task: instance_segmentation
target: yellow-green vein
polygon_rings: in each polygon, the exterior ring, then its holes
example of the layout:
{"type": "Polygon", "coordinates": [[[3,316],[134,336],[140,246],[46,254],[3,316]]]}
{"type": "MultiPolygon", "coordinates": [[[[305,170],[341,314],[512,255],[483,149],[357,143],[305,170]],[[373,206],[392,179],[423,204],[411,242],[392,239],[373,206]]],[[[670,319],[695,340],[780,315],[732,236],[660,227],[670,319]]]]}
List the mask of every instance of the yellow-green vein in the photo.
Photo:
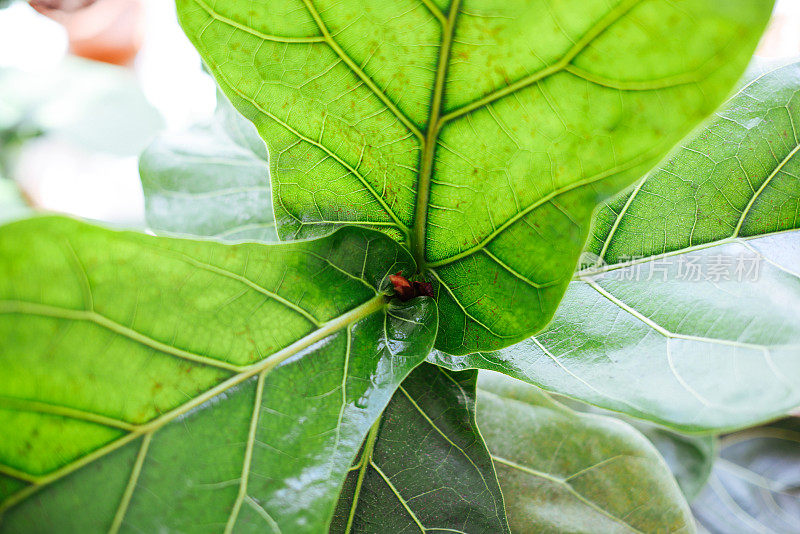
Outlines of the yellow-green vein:
{"type": "Polygon", "coordinates": [[[242,471],[239,484],[239,490],[224,530],[225,534],[230,534],[235,526],[241,506],[247,494],[247,488],[254,446],[255,442],[262,402],[264,385],[267,371],[263,371],[258,376],[253,411],[250,424],[243,462],[242,471]]]}
{"type": "Polygon", "coordinates": [[[309,37],[285,37],[278,35],[270,35],[260,32],[221,15],[215,11],[207,4],[201,0],[191,0],[196,4],[212,18],[222,23],[247,33],[265,41],[272,41],[278,43],[325,43],[325,38],[320,35],[316,35],[309,37]]]}
{"type": "Polygon", "coordinates": [[[358,475],[346,526],[345,533],[350,534],[353,524],[358,505],[360,494],[367,468],[372,462],[372,456],[374,448],[383,418],[379,417],[372,426],[366,439],[361,458],[357,466],[358,470],[358,475]]]}
{"type": "Polygon", "coordinates": [[[32,315],[59,319],[89,322],[153,349],[182,359],[235,372],[241,371],[243,367],[174,347],[151,338],[137,331],[122,325],[104,316],[92,311],[70,309],[24,301],[6,301],[0,301],[0,315],[8,314],[32,315]]]}
{"type": "Polygon", "coordinates": [[[211,17],[216,20],[230,26],[250,34],[260,39],[268,41],[283,43],[320,43],[325,42],[324,36],[298,37],[290,37],[269,35],[259,32],[254,29],[223,16],[216,12],[202,0],[192,0],[211,17]]]}
{"type": "Polygon", "coordinates": [[[440,126],[447,122],[478,109],[528,86],[535,84],[545,78],[563,70],[595,39],[643,0],[627,0],[613,9],[575,43],[565,55],[555,63],[537,72],[523,78],[483,97],[448,113],[441,117],[440,126]]]}
{"type": "Polygon", "coordinates": [[[125,421],[109,417],[104,415],[73,408],[71,407],[33,400],[12,397],[0,396],[0,407],[11,410],[46,414],[85,421],[126,431],[134,431],[138,426],[125,421]]]}
{"type": "Polygon", "coordinates": [[[325,39],[325,41],[331,48],[347,65],[353,72],[392,112],[403,124],[422,143],[423,137],[419,129],[374,82],[349,56],[340,46],[330,33],[326,25],[314,5],[312,0],[303,0],[305,6],[319,28],[325,39]]]}
{"type": "Polygon", "coordinates": [[[147,454],[153,433],[146,433],[143,437],[130,477],[122,498],[116,512],[111,526],[109,530],[109,534],[117,534],[126,514],[133,494],[137,484],[139,476],[147,454]]]}
{"type": "Polygon", "coordinates": [[[564,488],[574,497],[587,506],[599,513],[633,532],[640,534],[645,534],[621,519],[616,517],[587,498],[574,489],[571,484],[561,477],[557,477],[517,463],[496,455],[492,455],[493,461],[497,462],[510,468],[518,470],[533,476],[547,480],[564,488]]]}
{"type": "Polygon", "coordinates": [[[423,534],[426,530],[424,526],[399,492],[387,476],[374,462],[370,462],[370,466],[377,472],[398,499],[403,507],[418,527],[423,534]]]}
{"type": "MultiPolygon", "coordinates": [[[[222,71],[217,71],[219,85],[223,85],[238,96],[252,105],[259,111],[290,132],[299,139],[320,149],[349,171],[353,176],[357,178],[376,200],[401,231],[407,233],[409,228],[402,222],[388,205],[381,195],[379,195],[372,185],[353,167],[332,151],[322,144],[302,134],[285,122],[281,120],[235,86],[222,71]]],[[[365,224],[374,224],[369,221],[365,221],[365,224]]]]}

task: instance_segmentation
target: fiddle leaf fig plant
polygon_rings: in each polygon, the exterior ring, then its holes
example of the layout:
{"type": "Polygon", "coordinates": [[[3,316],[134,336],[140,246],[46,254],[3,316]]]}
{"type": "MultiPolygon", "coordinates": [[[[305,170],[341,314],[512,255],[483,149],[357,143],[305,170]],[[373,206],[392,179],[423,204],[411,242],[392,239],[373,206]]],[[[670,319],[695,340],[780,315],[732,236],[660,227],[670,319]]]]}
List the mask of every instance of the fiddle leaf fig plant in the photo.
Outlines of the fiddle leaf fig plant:
{"type": "Polygon", "coordinates": [[[735,89],[771,13],[769,0],[395,0],[177,0],[178,19],[220,88],[214,120],[155,140],[139,160],[150,233],[112,229],[60,216],[34,216],[0,227],[0,532],[463,532],[694,532],[689,502],[712,472],[713,438],[682,437],[674,432],[717,433],[763,422],[798,405],[797,271],[793,270],[800,197],[797,120],[800,113],[798,63],[758,73],[705,125],[700,125],[735,89]],[[686,280],[670,261],[657,279],[631,281],[630,270],[683,257],[708,277],[713,253],[727,264],[746,253],[765,261],[759,278],[686,280]],[[557,393],[649,422],[631,423],[554,397],[557,393]],[[502,380],[478,379],[478,369],[502,372],[502,380]],[[666,162],[649,171],[694,129],[666,162]]]}
{"type": "Polygon", "coordinates": [[[274,208],[279,235],[284,239],[320,235],[339,225],[350,224],[379,228],[409,248],[422,275],[435,284],[441,319],[435,347],[455,355],[502,348],[528,337],[548,323],[567,286],[587,236],[592,212],[598,203],[637,180],[720,103],[748,61],[772,3],[764,0],[733,0],[721,8],[716,0],[671,2],[638,0],[561,2],[520,0],[430,0],[319,2],[308,0],[282,0],[260,3],[237,0],[177,0],[178,14],[185,30],[228,98],[254,123],[269,146],[274,208]]]}

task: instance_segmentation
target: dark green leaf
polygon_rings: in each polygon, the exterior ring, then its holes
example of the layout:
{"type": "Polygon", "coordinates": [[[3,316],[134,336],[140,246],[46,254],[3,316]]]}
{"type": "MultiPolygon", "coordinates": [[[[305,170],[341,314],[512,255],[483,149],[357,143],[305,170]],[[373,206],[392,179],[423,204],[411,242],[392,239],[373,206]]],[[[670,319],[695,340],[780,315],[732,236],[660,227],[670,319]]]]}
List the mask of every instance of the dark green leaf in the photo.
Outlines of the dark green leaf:
{"type": "Polygon", "coordinates": [[[248,531],[320,532],[328,527],[342,484],[362,442],[399,384],[430,350],[436,331],[436,308],[430,298],[390,304],[382,292],[390,273],[415,269],[410,256],[385,235],[365,229],[344,229],[322,240],[275,245],[235,245],[154,237],[128,232],[115,232],[54,216],[0,226],[0,429],[0,489],[3,532],[190,531],[248,531]]]}
{"type": "Polygon", "coordinates": [[[694,532],[694,524],[686,501],[664,462],[650,442],[632,427],[616,418],[575,412],[532,387],[504,376],[482,374],[478,398],[478,423],[493,457],[504,496],[509,523],[514,533],[531,533],[694,532]]]}
{"type": "Polygon", "coordinates": [[[800,62],[767,72],[743,87],[708,125],[661,167],[626,194],[600,209],[590,250],[594,263],[578,273],[549,328],[535,337],[507,350],[462,358],[440,355],[432,361],[458,369],[477,367],[501,371],[561,394],[690,432],[709,432],[747,426],[781,415],[800,403],[800,270],[800,190],[800,62]]]}
{"type": "Polygon", "coordinates": [[[743,532],[774,533],[788,534],[800,533],[800,418],[794,417],[722,437],[720,445],[720,458],[715,466],[708,486],[691,507],[701,526],[713,534],[739,534],[743,532]]]}
{"type": "Polygon", "coordinates": [[[444,0],[275,0],[258,4],[245,0],[177,0],[179,16],[185,30],[223,90],[269,142],[276,219],[281,237],[317,235],[337,225],[352,223],[379,228],[408,245],[425,275],[437,282],[441,320],[437,348],[457,354],[501,348],[526,338],[548,324],[567,286],[588,233],[595,204],[626,187],[659,161],[674,144],[719,104],[743,71],[771,11],[771,0],[686,0],[679,3],[658,1],[444,0]]]}
{"type": "Polygon", "coordinates": [[[453,373],[432,365],[422,364],[404,381],[388,406],[379,424],[375,426],[347,480],[332,527],[332,532],[480,532],[493,533],[508,532],[502,498],[490,456],[476,427],[474,411],[476,372],[453,373]]]}

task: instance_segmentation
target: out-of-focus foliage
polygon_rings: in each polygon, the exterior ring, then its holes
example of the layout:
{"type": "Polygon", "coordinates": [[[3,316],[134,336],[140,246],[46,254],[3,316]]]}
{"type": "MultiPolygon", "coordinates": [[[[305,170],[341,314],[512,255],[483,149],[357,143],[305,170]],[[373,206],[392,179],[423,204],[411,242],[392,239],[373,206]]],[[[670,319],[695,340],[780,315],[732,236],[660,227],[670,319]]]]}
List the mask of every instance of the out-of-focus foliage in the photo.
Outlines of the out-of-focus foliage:
{"type": "Polygon", "coordinates": [[[701,527],[713,534],[739,534],[746,532],[793,534],[800,533],[800,418],[792,417],[721,437],[719,457],[705,490],[692,504],[693,511],[701,527]]]}
{"type": "MultiPolygon", "coordinates": [[[[163,126],[163,120],[159,112],[147,101],[132,72],[115,66],[69,57],[51,71],[39,72],[25,72],[12,69],[0,69],[0,135],[7,136],[10,131],[21,140],[43,133],[69,142],[88,151],[98,151],[123,156],[138,155],[163,126]]],[[[0,152],[7,150],[0,145],[0,152]]]]}

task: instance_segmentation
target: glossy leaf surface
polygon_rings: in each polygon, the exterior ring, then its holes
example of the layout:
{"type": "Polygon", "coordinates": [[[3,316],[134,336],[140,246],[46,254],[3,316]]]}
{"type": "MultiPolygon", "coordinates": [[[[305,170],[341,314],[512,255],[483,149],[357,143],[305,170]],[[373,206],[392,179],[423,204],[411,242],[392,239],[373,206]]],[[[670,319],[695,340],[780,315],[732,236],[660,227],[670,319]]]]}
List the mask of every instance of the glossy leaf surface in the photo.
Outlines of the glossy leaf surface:
{"type": "Polygon", "coordinates": [[[424,363],[404,381],[384,412],[380,423],[369,436],[357,462],[348,476],[332,527],[331,532],[490,532],[495,533],[508,532],[502,497],[490,456],[475,424],[475,385],[477,376],[474,371],[455,373],[424,363]]]}
{"type": "Polygon", "coordinates": [[[482,375],[479,383],[478,422],[493,458],[505,499],[508,521],[514,533],[537,533],[694,532],[694,526],[688,506],[666,465],[650,442],[632,427],[616,418],[575,412],[528,385],[501,375],[482,375]]]}
{"type": "Polygon", "coordinates": [[[479,367],[502,371],[558,393],[687,431],[715,431],[751,425],[781,415],[800,403],[800,231],[800,148],[800,63],[769,71],[747,85],[718,112],[715,120],[668,161],[629,192],[601,208],[587,257],[594,261],[577,275],[550,326],[536,337],[502,351],[460,358],[440,355],[432,360],[456,369],[479,367]]]}
{"type": "Polygon", "coordinates": [[[543,0],[417,0],[383,1],[283,0],[260,3],[237,0],[177,0],[179,16],[185,30],[223,90],[257,128],[268,144],[278,234],[285,238],[315,235],[347,222],[376,227],[408,245],[425,274],[437,283],[441,319],[437,348],[459,354],[508,346],[541,329],[549,321],[567,286],[588,233],[591,214],[597,203],[629,185],[657,162],[685,134],[716,107],[740,75],[770,14],[770,0],[681,0],[555,1],[543,0]]]}
{"type": "Polygon", "coordinates": [[[275,245],[235,245],[154,237],[128,232],[115,232],[55,216],[14,223],[0,228],[0,427],[4,429],[0,447],[1,532],[183,531],[236,532],[318,532],[328,527],[344,479],[365,436],[399,384],[430,350],[436,331],[436,308],[429,298],[391,304],[382,293],[388,273],[414,271],[410,256],[382,234],[364,229],[344,229],[322,240],[275,245]]]}
{"type": "Polygon", "coordinates": [[[219,95],[217,112],[209,123],[194,126],[187,131],[163,134],[156,139],[141,156],[139,166],[146,203],[147,224],[158,233],[187,234],[229,240],[277,241],[269,180],[267,151],[254,126],[237,112],[223,95],[219,95]]]}
{"type": "Polygon", "coordinates": [[[800,533],[800,419],[793,417],[726,436],[721,439],[720,458],[716,464],[708,486],[698,499],[693,503],[692,509],[700,525],[711,534],[737,534],[743,531],[765,533],[800,533]]]}

